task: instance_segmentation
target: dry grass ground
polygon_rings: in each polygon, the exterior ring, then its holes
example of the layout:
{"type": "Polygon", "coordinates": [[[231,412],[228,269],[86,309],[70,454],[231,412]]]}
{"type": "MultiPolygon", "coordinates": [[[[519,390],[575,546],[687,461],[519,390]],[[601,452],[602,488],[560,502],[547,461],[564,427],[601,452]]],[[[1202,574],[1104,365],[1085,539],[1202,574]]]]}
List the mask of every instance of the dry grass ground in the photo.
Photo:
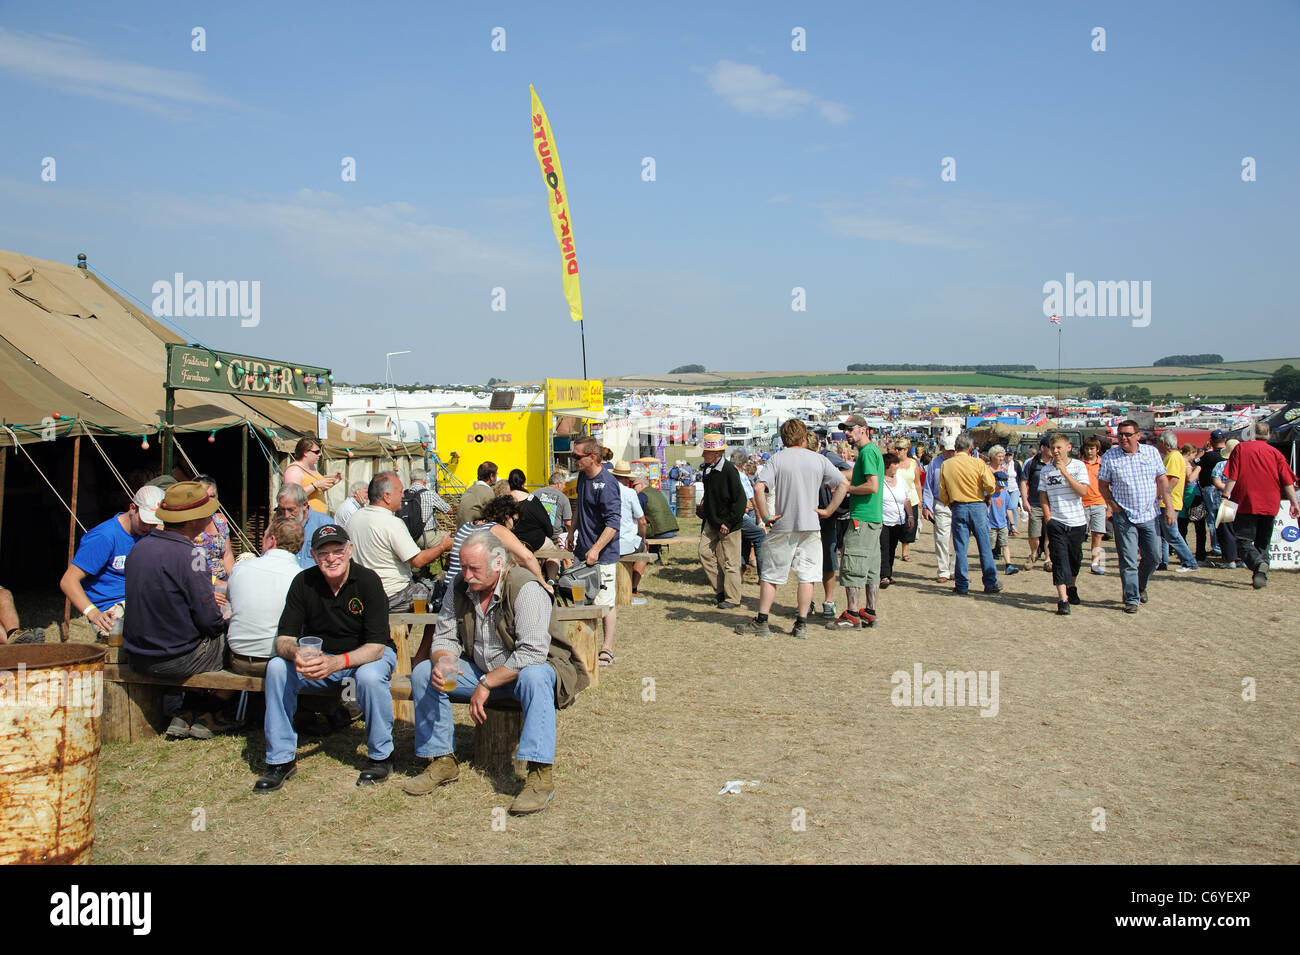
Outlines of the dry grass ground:
{"type": "MultiPolygon", "coordinates": [[[[1300,721],[1294,621],[1300,616],[1300,574],[1278,570],[1265,592],[1252,591],[1245,570],[1157,575],[1142,613],[1129,617],[1118,610],[1119,576],[1084,576],[1079,585],[1086,604],[1069,617],[1056,617],[1049,575],[1037,570],[1006,578],[1003,596],[958,598],[936,583],[928,524],[909,563],[897,565],[897,584],[882,594],[878,629],[843,633],[814,627],[805,643],[789,638],[793,584],[779,591],[772,639],[741,638],[730,631],[756,604],[757,584],[745,579],[745,612],[713,610],[695,560],[682,553],[647,576],[648,606],[621,610],[616,664],[560,718],[555,800],[545,813],[492,826],[519,784],[486,778],[465,764],[458,782],[419,800],[404,796],[398,780],[366,791],[354,787],[363,741],[360,728],[300,748],[298,774],[277,794],[256,797],[249,788],[264,752],[260,730],[238,738],[105,746],[101,757],[95,860],[100,863],[501,862],[1295,863],[1299,861],[1296,727],[1300,721]],[[1000,671],[999,713],[983,718],[976,708],[899,708],[891,704],[891,673],[925,668],[1000,671]],[[758,780],[741,795],[716,795],[727,780],[758,780]],[[1256,679],[1258,699],[1242,700],[1242,680],[1256,679]],[[1095,808],[1105,809],[1105,832],[1092,829],[1095,808]],[[196,832],[196,809],[204,810],[205,829],[196,832]]],[[[398,724],[398,774],[414,771],[411,730],[398,724]]],[[[457,707],[457,751],[467,760],[473,743],[466,707],[457,707]]],[[[1024,537],[1013,540],[1016,557],[1024,556],[1024,537]]]]}

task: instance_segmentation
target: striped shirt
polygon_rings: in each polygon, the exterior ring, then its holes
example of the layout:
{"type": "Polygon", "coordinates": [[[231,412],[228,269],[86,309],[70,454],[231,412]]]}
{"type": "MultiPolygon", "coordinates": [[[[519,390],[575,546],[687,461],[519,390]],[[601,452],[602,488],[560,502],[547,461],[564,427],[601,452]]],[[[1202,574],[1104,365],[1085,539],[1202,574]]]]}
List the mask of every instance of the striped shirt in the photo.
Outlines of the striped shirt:
{"type": "MultiPolygon", "coordinates": [[[[507,574],[503,571],[500,575],[486,612],[473,592],[469,592],[475,616],[475,629],[472,654],[474,663],[485,673],[502,666],[518,672],[527,666],[546,663],[550,644],[549,627],[552,607],[550,597],[537,581],[528,581],[519,590],[515,606],[515,649],[509,653],[496,632],[496,616],[507,574]]],[[[449,590],[438,618],[430,651],[446,650],[459,657],[463,655],[455,612],[454,594],[449,590]]]]}
{"type": "Polygon", "coordinates": [[[1139,444],[1136,453],[1128,454],[1119,447],[1110,448],[1102,457],[1097,480],[1109,482],[1112,496],[1124,511],[1130,522],[1140,524],[1154,520],[1157,515],[1157,493],[1156,478],[1167,473],[1160,452],[1153,446],[1139,444]]]}

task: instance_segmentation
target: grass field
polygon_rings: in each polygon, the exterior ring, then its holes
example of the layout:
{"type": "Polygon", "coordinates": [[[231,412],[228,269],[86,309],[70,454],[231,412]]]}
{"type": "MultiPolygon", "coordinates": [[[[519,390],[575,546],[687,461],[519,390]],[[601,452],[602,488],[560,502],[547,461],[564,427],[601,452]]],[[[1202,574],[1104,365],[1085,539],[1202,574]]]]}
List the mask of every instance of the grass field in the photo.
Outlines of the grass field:
{"type": "MultiPolygon", "coordinates": [[[[619,608],[616,663],[559,718],[555,800],[542,814],[521,818],[503,816],[521,783],[462,766],[459,781],[420,799],[404,795],[400,780],[418,771],[408,723],[396,729],[396,779],[376,788],[355,787],[365,736],[359,724],[319,741],[300,740],[298,774],[278,793],[258,796],[250,790],[265,749],[260,728],[214,740],[107,744],[100,755],[94,857],[97,864],[278,863],[798,863],[1295,864],[1300,861],[1297,725],[1300,702],[1290,634],[1300,607],[1300,573],[1276,570],[1266,592],[1254,592],[1246,570],[1155,575],[1140,615],[1121,614],[1113,549],[1108,576],[1081,579],[1082,604],[1068,619],[1056,616],[1050,576],[1038,570],[1003,578],[1004,595],[956,598],[937,583],[929,524],[879,601],[880,625],[872,631],[828,632],[816,619],[806,642],[789,638],[794,583],[780,588],[769,639],[736,636],[730,627],[756,611],[757,586],[751,575],[743,585],[744,611],[716,611],[694,554],[680,549],[645,578],[647,606],[619,608]],[[895,706],[892,675],[920,663],[925,669],[999,672],[997,715],[969,707],[895,706]],[[717,795],[729,780],[755,781],[739,795],[717,795]],[[1259,679],[1258,700],[1242,700],[1242,679],[1259,679]]],[[[456,706],[456,747],[462,761],[471,756],[473,737],[466,706],[456,706]]],[[[1013,538],[1013,557],[1023,562],[1026,544],[1013,538]]]]}

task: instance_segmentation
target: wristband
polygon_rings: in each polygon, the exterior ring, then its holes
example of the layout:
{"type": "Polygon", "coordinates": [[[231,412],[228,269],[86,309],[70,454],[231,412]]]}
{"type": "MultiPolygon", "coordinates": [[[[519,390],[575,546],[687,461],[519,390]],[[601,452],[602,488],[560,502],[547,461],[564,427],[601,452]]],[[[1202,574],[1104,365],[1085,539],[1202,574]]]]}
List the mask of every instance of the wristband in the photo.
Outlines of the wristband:
{"type": "Polygon", "coordinates": [[[343,654],[344,664],[344,668],[350,668],[350,658],[348,653],[343,654]]]}
{"type": "Polygon", "coordinates": [[[83,611],[82,609],[83,616],[87,616],[91,611],[99,609],[93,603],[89,603],[83,611]]]}

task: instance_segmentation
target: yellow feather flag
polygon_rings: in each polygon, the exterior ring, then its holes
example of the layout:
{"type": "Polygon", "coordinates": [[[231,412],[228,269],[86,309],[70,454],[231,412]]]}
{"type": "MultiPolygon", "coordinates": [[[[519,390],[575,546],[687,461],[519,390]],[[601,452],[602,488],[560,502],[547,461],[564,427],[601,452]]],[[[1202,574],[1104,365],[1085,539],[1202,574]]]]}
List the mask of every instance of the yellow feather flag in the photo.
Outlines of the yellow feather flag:
{"type": "Polygon", "coordinates": [[[583,319],[578,267],[569,204],[561,166],[549,122],[542,104],[534,88],[530,84],[533,148],[548,189],[548,205],[554,232],[562,253],[562,277],[564,293],[569,304],[572,321],[579,322],[583,319]]]}

